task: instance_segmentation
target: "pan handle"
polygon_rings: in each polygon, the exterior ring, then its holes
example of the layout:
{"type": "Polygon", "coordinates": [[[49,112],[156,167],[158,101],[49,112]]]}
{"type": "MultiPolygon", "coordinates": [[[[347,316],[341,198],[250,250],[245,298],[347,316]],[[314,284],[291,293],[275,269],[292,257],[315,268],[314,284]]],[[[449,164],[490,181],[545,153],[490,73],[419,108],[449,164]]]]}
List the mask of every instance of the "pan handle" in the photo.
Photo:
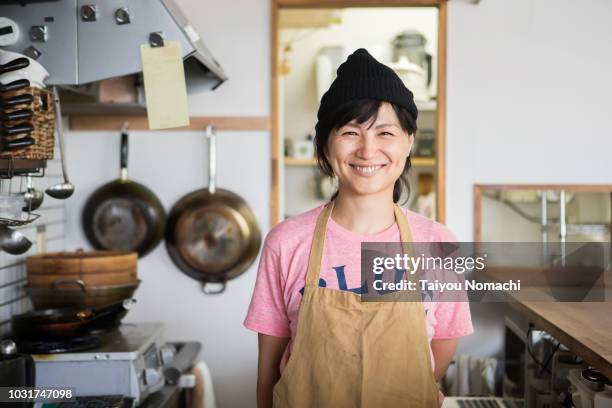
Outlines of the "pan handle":
{"type": "Polygon", "coordinates": [[[219,287],[215,290],[206,289],[207,282],[202,282],[202,284],[201,289],[204,294],[211,295],[215,295],[220,294],[224,292],[226,287],[226,282],[220,282],[218,283],[219,287]]]}
{"type": "Polygon", "coordinates": [[[208,140],[209,165],[208,184],[208,190],[210,194],[214,194],[216,190],[216,127],[213,123],[209,123],[206,129],[206,136],[208,140]]]}
{"type": "Polygon", "coordinates": [[[78,285],[83,292],[87,292],[86,285],[83,280],[67,279],[60,279],[52,282],[51,287],[52,289],[57,290],[64,290],[58,286],[65,284],[69,284],[78,285]]]}
{"type": "Polygon", "coordinates": [[[128,181],[128,141],[129,137],[128,124],[126,121],[121,128],[121,135],[120,158],[120,180],[124,181],[128,181]]]}

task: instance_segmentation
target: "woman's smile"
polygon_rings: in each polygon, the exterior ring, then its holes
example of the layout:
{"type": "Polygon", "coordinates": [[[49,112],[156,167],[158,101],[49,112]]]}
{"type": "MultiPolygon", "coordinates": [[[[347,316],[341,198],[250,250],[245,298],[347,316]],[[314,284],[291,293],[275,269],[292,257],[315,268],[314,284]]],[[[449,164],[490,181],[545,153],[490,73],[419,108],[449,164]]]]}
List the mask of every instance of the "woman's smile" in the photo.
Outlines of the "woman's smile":
{"type": "Polygon", "coordinates": [[[353,120],[333,131],[328,141],[328,160],[334,172],[338,178],[340,189],[361,195],[384,194],[392,194],[395,183],[401,175],[405,167],[406,159],[412,146],[413,136],[401,127],[399,120],[392,106],[388,103],[382,103],[373,117],[361,123],[353,120]]]}
{"type": "Polygon", "coordinates": [[[348,165],[354,170],[357,175],[365,177],[372,177],[376,175],[381,169],[387,165],[383,164],[365,165],[352,164],[348,165]]]}

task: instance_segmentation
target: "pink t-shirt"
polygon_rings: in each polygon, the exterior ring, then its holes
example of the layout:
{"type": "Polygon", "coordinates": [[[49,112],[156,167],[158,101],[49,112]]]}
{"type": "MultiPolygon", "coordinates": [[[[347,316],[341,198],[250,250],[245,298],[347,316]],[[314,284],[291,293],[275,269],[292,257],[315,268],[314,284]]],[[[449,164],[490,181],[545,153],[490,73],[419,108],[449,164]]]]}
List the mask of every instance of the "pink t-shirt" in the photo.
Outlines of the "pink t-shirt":
{"type": "MultiPolygon", "coordinates": [[[[305,278],[316,221],[323,208],[321,205],[307,212],[290,218],[274,227],[267,235],[259,265],[257,278],[251,302],[244,324],[247,328],[266,335],[291,338],[281,362],[281,370],[284,368],[291,352],[291,346],[297,331],[298,313],[305,282],[305,278]]],[[[342,290],[351,290],[358,293],[361,285],[360,260],[361,242],[397,242],[401,239],[397,222],[384,231],[374,234],[358,234],[345,229],[330,218],[328,222],[322,260],[319,285],[342,290]]],[[[426,302],[424,304],[426,315],[426,327],[429,340],[454,338],[467,335],[473,332],[469,304],[465,302],[426,302]]],[[[414,242],[453,242],[457,240],[445,226],[411,211],[403,209],[407,217],[414,242]]],[[[432,367],[434,362],[432,355],[432,367]]]]}

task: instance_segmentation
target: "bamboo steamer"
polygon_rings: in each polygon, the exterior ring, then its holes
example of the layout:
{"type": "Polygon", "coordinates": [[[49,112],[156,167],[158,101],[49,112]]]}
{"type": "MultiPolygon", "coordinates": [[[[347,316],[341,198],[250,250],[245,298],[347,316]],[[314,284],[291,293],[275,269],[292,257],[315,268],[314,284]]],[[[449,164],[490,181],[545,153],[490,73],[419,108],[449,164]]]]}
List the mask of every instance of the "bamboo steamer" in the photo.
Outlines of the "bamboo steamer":
{"type": "Polygon", "coordinates": [[[75,281],[82,281],[88,288],[105,287],[119,285],[133,284],[138,281],[137,272],[137,261],[138,257],[136,252],[112,251],[86,251],[79,250],[75,252],[60,252],[39,254],[27,258],[26,264],[28,288],[46,288],[71,287],[75,281]]]}

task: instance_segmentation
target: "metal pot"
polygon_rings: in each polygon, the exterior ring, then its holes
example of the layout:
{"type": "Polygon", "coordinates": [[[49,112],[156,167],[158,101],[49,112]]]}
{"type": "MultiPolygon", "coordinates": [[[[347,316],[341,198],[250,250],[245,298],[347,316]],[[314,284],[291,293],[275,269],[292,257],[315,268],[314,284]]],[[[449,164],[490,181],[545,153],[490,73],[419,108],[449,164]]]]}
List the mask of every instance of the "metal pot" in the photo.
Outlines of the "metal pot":
{"type": "Polygon", "coordinates": [[[209,125],[206,130],[209,146],[209,181],[208,188],[197,190],[182,197],[172,208],[169,214],[166,235],[166,247],[173,262],[187,275],[202,282],[202,290],[208,294],[218,294],[224,291],[227,280],[234,278],[245,272],[255,259],[261,244],[261,234],[255,216],[244,199],[230,191],[216,188],[216,162],[215,129],[214,125],[209,125]],[[206,285],[209,281],[221,285],[217,290],[207,290],[206,285]]]}
{"type": "Polygon", "coordinates": [[[101,187],[91,195],[84,207],[82,222],[86,237],[95,249],[102,249],[135,251],[142,257],[155,248],[163,237],[166,220],[165,211],[160,201],[154,193],[144,185],[128,179],[127,169],[128,157],[128,135],[127,126],[123,127],[121,137],[121,150],[120,154],[121,162],[120,178],[101,187]]]}

